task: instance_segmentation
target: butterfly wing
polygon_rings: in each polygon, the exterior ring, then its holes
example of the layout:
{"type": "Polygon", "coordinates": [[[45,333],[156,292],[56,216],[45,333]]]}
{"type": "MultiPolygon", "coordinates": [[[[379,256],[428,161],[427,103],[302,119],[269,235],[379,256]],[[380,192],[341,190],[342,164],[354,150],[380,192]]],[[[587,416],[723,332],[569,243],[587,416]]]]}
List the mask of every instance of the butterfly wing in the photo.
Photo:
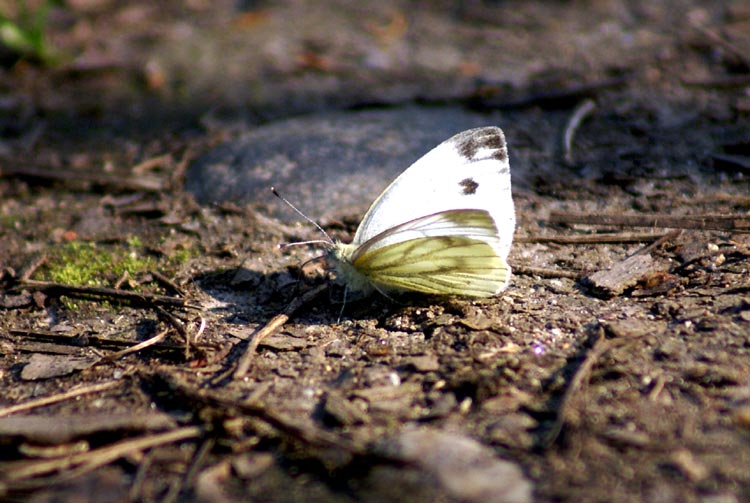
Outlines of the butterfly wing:
{"type": "Polygon", "coordinates": [[[431,294],[485,297],[496,294],[506,286],[510,276],[510,267],[497,251],[499,239],[496,225],[488,212],[480,210],[452,210],[422,217],[391,228],[372,238],[354,250],[348,259],[357,271],[376,287],[414,291],[431,294]]]}
{"type": "MultiPolygon", "coordinates": [[[[429,215],[461,209],[474,209],[483,210],[489,214],[499,232],[492,246],[504,260],[509,252],[515,227],[514,207],[511,195],[510,172],[506,143],[502,131],[496,127],[482,127],[462,132],[443,142],[414,163],[390,184],[371,206],[362,221],[351,244],[361,246],[381,234],[401,224],[429,215]]],[[[388,240],[384,245],[394,241],[388,240]]]]}

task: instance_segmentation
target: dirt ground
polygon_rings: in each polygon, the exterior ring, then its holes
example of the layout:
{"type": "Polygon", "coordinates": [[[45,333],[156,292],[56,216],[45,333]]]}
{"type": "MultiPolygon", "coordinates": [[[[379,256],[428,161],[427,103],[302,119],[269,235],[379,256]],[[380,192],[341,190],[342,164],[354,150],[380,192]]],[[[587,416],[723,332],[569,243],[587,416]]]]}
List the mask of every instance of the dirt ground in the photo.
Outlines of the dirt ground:
{"type": "MultiPolygon", "coordinates": [[[[449,2],[393,1],[374,7],[334,0],[315,2],[128,2],[72,0],[52,10],[45,29],[55,60],[0,52],[0,499],[6,501],[541,501],[741,502],[750,500],[750,10],[745,1],[495,1],[449,2]],[[279,252],[276,243],[316,237],[313,229],[276,220],[257,206],[228,201],[202,206],[182,189],[187,169],[198,156],[256,127],[287,116],[404,105],[506,112],[512,170],[524,171],[514,192],[519,224],[509,260],[515,272],[508,290],[485,301],[407,297],[395,302],[379,297],[347,303],[340,321],[340,293],[313,267],[299,267],[320,250],[296,246],[279,252]]],[[[343,240],[354,233],[361,207],[325,219],[326,230],[343,240]]]]}

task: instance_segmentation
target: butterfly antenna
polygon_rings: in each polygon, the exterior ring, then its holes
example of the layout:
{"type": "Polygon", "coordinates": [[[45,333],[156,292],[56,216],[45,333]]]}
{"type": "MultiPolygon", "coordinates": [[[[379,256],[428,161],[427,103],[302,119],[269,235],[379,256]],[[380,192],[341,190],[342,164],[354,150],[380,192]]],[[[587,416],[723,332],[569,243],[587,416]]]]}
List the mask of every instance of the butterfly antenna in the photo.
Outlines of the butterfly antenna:
{"type": "Polygon", "coordinates": [[[316,244],[331,245],[331,242],[326,240],[312,240],[308,241],[304,241],[287,243],[280,243],[276,246],[281,250],[294,246],[305,245],[316,244]]]}
{"type": "Polygon", "coordinates": [[[275,187],[271,187],[272,193],[290,207],[294,211],[306,221],[312,224],[326,237],[329,244],[333,243],[333,240],[327,232],[316,222],[306,215],[296,207],[276,190],[275,187]]]}

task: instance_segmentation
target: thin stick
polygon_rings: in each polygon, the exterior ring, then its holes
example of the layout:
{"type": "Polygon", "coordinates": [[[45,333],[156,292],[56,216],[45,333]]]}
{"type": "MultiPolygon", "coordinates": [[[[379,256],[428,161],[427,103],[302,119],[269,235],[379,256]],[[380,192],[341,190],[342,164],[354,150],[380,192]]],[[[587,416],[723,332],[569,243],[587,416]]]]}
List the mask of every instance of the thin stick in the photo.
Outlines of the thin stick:
{"type": "Polygon", "coordinates": [[[727,52],[731,54],[740,61],[747,66],[750,64],[750,60],[744,47],[742,48],[738,47],[725,39],[720,34],[708,27],[702,25],[697,22],[691,22],[692,26],[712,42],[718,45],[727,52]]]}
{"type": "Polygon", "coordinates": [[[107,362],[116,360],[125,356],[161,342],[166,336],[169,330],[170,329],[165,329],[153,337],[142,342],[115,353],[109,355],[103,358],[100,362],[107,362]]]}
{"type": "Polygon", "coordinates": [[[594,94],[604,89],[618,87],[627,82],[625,77],[614,77],[595,82],[576,84],[563,88],[530,93],[519,97],[510,97],[503,93],[495,95],[480,96],[470,99],[470,104],[476,107],[509,108],[516,108],[527,107],[535,105],[566,104],[594,94]]]}
{"type": "Polygon", "coordinates": [[[688,269],[689,267],[706,259],[711,259],[719,255],[728,255],[732,253],[738,252],[746,256],[748,255],[747,249],[740,248],[733,246],[734,247],[722,248],[717,250],[709,251],[698,255],[676,266],[672,271],[674,274],[679,274],[688,269]]]}
{"type": "Polygon", "coordinates": [[[646,233],[618,233],[598,234],[574,236],[524,236],[513,238],[516,243],[535,243],[574,244],[609,244],[632,243],[639,243],[657,240],[669,235],[670,234],[660,234],[650,232],[646,233]]]}
{"type": "Polygon", "coordinates": [[[613,339],[607,339],[604,334],[604,330],[600,329],[593,347],[589,350],[587,356],[578,368],[563,396],[554,424],[543,440],[541,446],[546,449],[552,446],[559,436],[569,415],[574,395],[583,387],[584,383],[589,377],[594,365],[610,350],[621,346],[635,342],[640,336],[636,336],[613,339]]]}
{"type": "MultiPolygon", "coordinates": [[[[103,466],[131,453],[167,444],[198,437],[203,433],[201,428],[194,426],[188,426],[163,433],[145,436],[120,442],[87,452],[52,460],[43,460],[38,462],[24,463],[16,467],[6,467],[4,477],[8,480],[20,480],[38,476],[54,471],[59,471],[82,465],[86,472],[98,467],[103,466]]],[[[76,475],[81,475],[80,471],[76,475]]]]}
{"type": "Polygon", "coordinates": [[[41,407],[84,395],[112,389],[122,384],[122,380],[110,381],[80,388],[42,398],[29,401],[25,403],[0,409],[0,417],[8,416],[20,412],[28,411],[36,408],[41,407]]]}
{"type": "Polygon", "coordinates": [[[88,183],[110,187],[122,190],[154,192],[160,192],[164,190],[164,183],[157,178],[144,176],[132,177],[113,176],[80,171],[73,171],[35,167],[25,164],[20,166],[11,166],[7,165],[0,169],[0,178],[13,176],[55,181],[77,185],[83,183],[88,183]]]}
{"type": "Polygon", "coordinates": [[[188,488],[192,487],[195,480],[199,473],[199,470],[205,465],[207,457],[213,449],[216,441],[212,436],[204,440],[196,453],[192,456],[192,460],[184,478],[180,479],[177,485],[169,493],[165,498],[163,498],[161,503],[172,503],[178,500],[184,488],[188,488]]]}
{"type": "Polygon", "coordinates": [[[604,214],[552,212],[548,218],[548,222],[569,224],[573,223],[593,225],[661,228],[674,228],[708,230],[718,230],[740,232],[750,232],[750,217],[741,214],[731,215],[721,214],[687,215],[681,216],[661,214],[639,215],[604,214]]]}
{"type": "Polygon", "coordinates": [[[256,352],[258,345],[266,338],[284,325],[295,312],[305,305],[313,300],[327,289],[328,285],[324,284],[307,291],[292,301],[282,314],[277,315],[273,318],[265,325],[257,330],[253,333],[233,375],[233,379],[241,379],[245,377],[249,369],[256,352]]]}
{"type": "Polygon", "coordinates": [[[185,177],[184,174],[191,162],[195,156],[195,152],[189,147],[187,147],[183,154],[181,159],[177,163],[170,176],[169,187],[176,192],[182,191],[185,177]]]}
{"type": "Polygon", "coordinates": [[[595,363],[612,347],[609,340],[605,338],[602,330],[599,335],[594,345],[588,353],[586,357],[577,370],[566,390],[564,394],[554,423],[551,429],[543,440],[542,445],[545,449],[550,447],[557,439],[561,432],[571,407],[572,398],[582,386],[585,379],[587,379],[595,363]]]}
{"type": "Polygon", "coordinates": [[[746,173],[750,171],[750,158],[743,155],[724,154],[715,153],[711,157],[715,169],[720,170],[730,167],[734,170],[746,173]]]}
{"type": "Polygon", "coordinates": [[[55,294],[84,299],[94,297],[112,298],[130,302],[131,304],[149,307],[155,305],[175,307],[199,308],[199,306],[195,306],[188,304],[183,298],[162,295],[136,292],[114,288],[73,285],[52,282],[32,280],[26,280],[18,283],[18,286],[29,289],[44,291],[49,294],[55,294]]]}
{"type": "Polygon", "coordinates": [[[702,87],[730,88],[733,87],[744,87],[750,84],[750,75],[746,75],[723,76],[703,78],[704,79],[690,78],[680,78],[681,83],[687,86],[702,87]]]}
{"type": "Polygon", "coordinates": [[[141,500],[139,497],[143,489],[143,484],[148,471],[152,465],[153,455],[153,451],[150,451],[141,459],[129,490],[129,501],[132,502],[141,500]]]}
{"type": "Polygon", "coordinates": [[[130,168],[132,173],[138,175],[143,175],[150,171],[152,171],[156,168],[163,166],[171,167],[174,163],[174,160],[171,154],[168,153],[149,158],[130,168]]]}
{"type": "Polygon", "coordinates": [[[173,326],[185,342],[184,354],[185,360],[189,360],[190,356],[190,347],[191,343],[189,334],[179,319],[169,312],[158,306],[156,306],[157,312],[162,318],[166,319],[169,324],[173,326]]]}
{"type": "Polygon", "coordinates": [[[162,386],[167,386],[172,394],[178,394],[196,403],[205,403],[226,410],[237,410],[247,415],[260,419],[275,429],[291,438],[299,440],[307,444],[337,449],[343,452],[354,452],[360,448],[359,443],[346,435],[338,435],[334,432],[306,425],[299,418],[291,417],[274,410],[272,405],[257,403],[257,399],[252,398],[240,401],[229,398],[226,393],[219,393],[206,389],[199,389],[194,386],[187,385],[175,380],[173,375],[158,371],[149,375],[143,374],[146,378],[162,386]]]}
{"type": "MultiPolygon", "coordinates": [[[[76,344],[77,339],[77,335],[66,335],[55,332],[20,329],[10,329],[8,334],[22,337],[26,339],[32,339],[41,343],[46,344],[50,343],[56,345],[70,346],[76,344]]],[[[87,336],[89,347],[95,347],[99,349],[126,349],[132,347],[132,341],[128,341],[119,339],[110,339],[95,335],[87,336]]],[[[160,345],[159,349],[168,351],[181,350],[184,346],[168,343],[160,345]]],[[[20,344],[19,348],[25,347],[20,344]]],[[[70,353],[61,353],[65,355],[70,353]]],[[[38,352],[38,349],[33,350],[38,352]]]]}
{"type": "Polygon", "coordinates": [[[574,138],[583,121],[596,109],[596,103],[591,99],[586,99],[577,106],[565,126],[563,138],[563,150],[564,154],[563,159],[568,166],[575,166],[575,161],[573,154],[573,148],[574,138]]]}
{"type": "Polygon", "coordinates": [[[182,288],[169,278],[155,269],[149,270],[149,272],[156,280],[172,289],[175,293],[181,296],[185,296],[185,290],[182,288]]]}
{"type": "Polygon", "coordinates": [[[543,268],[524,266],[513,265],[512,270],[514,274],[528,276],[535,276],[547,278],[565,278],[577,280],[581,278],[586,273],[582,272],[569,271],[546,268],[543,268]]]}
{"type": "Polygon", "coordinates": [[[28,281],[33,274],[43,265],[48,261],[48,257],[46,255],[42,255],[42,256],[38,258],[27,267],[23,270],[19,276],[19,280],[23,282],[28,281]]]}
{"type": "Polygon", "coordinates": [[[193,339],[196,344],[198,343],[207,325],[207,323],[204,317],[200,314],[198,314],[199,319],[200,317],[200,322],[199,327],[193,339]]]}
{"type": "Polygon", "coordinates": [[[678,237],[683,231],[682,229],[676,229],[661,237],[649,245],[637,251],[632,255],[637,255],[649,253],[663,244],[669,241],[678,237]]]}
{"type": "Polygon", "coordinates": [[[696,204],[722,202],[726,202],[743,206],[750,205],[750,196],[745,195],[722,193],[724,192],[704,196],[704,197],[693,198],[692,202],[696,204]]]}

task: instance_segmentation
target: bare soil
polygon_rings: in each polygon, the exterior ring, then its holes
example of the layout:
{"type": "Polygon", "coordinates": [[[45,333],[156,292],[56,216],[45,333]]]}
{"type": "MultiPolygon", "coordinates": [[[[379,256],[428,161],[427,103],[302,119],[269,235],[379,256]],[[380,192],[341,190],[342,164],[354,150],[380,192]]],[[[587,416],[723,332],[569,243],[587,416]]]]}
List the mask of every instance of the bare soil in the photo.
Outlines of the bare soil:
{"type": "MultiPolygon", "coordinates": [[[[129,2],[78,0],[52,12],[48,36],[65,56],[58,67],[9,56],[0,73],[0,223],[0,499],[15,501],[483,501],[590,501],[737,502],[750,500],[750,12],[745,2],[489,2],[390,2],[376,8],[331,0],[304,7],[296,2],[129,2]],[[347,304],[339,321],[340,292],[330,287],[314,298],[309,292],[327,283],[315,267],[298,267],[317,250],[298,247],[279,252],[275,244],[315,235],[304,227],[277,221],[255,205],[199,205],[181,189],[186,168],[203,152],[271,119],[305,113],[417,103],[423,106],[457,105],[516,114],[510,150],[524,160],[525,178],[515,192],[519,224],[510,260],[516,275],[501,297],[483,300],[375,297],[347,304]],[[104,262],[84,288],[71,287],[85,250],[95,250],[86,263],[104,262]],[[595,103],[578,128],[570,121],[587,98],[595,103]],[[557,124],[553,141],[539,123],[557,124]],[[575,132],[569,153],[559,138],[575,132]],[[271,321],[275,326],[259,341],[258,330],[271,321]],[[69,276],[57,276],[66,264],[74,266],[69,276]]],[[[361,207],[327,221],[327,230],[343,239],[354,231],[361,207]]]]}

